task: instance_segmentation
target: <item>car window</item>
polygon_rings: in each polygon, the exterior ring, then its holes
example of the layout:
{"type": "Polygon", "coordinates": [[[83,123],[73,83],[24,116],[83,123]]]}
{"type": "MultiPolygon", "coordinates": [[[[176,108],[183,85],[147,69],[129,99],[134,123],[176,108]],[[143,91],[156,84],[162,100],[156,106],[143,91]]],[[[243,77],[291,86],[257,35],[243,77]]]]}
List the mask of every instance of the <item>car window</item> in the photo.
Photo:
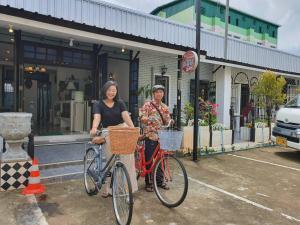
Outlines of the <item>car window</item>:
{"type": "Polygon", "coordinates": [[[299,95],[295,97],[284,106],[287,108],[300,108],[300,95],[299,95]]]}

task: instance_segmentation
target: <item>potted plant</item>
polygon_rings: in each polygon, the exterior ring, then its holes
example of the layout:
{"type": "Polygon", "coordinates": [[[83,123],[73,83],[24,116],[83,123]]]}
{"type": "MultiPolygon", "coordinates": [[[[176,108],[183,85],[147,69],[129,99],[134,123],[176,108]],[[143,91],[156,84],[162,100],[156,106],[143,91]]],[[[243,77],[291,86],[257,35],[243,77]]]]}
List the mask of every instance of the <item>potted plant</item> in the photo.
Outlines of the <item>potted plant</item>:
{"type": "Polygon", "coordinates": [[[216,124],[212,125],[212,145],[213,147],[218,146],[231,145],[232,131],[233,130],[227,129],[226,129],[224,125],[220,123],[214,123],[216,124]]]}
{"type": "Polygon", "coordinates": [[[267,114],[267,125],[269,128],[269,140],[271,136],[271,111],[275,106],[277,104],[279,105],[284,103],[286,96],[283,92],[283,89],[286,83],[285,79],[281,76],[277,76],[274,72],[270,71],[265,71],[260,77],[258,82],[254,87],[252,92],[254,96],[258,97],[258,103],[260,107],[265,109],[267,114]]]}

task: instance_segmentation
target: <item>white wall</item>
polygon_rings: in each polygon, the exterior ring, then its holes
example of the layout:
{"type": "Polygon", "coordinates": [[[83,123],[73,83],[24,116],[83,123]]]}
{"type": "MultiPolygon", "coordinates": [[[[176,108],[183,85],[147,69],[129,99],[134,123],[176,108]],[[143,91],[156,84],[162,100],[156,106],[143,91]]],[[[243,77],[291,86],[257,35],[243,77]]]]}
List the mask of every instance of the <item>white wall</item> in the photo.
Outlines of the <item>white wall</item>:
{"type": "Polygon", "coordinates": [[[118,84],[119,88],[119,95],[121,99],[128,103],[129,103],[129,63],[128,61],[113,59],[109,58],[108,61],[108,74],[112,73],[115,79],[118,84]]]}
{"type": "Polygon", "coordinates": [[[225,69],[221,68],[216,72],[216,102],[218,105],[217,112],[217,116],[218,122],[224,124],[228,129],[230,126],[230,117],[229,113],[231,102],[231,67],[226,66],[225,69]]]}
{"type": "MultiPolygon", "coordinates": [[[[139,57],[140,58],[139,73],[139,88],[146,85],[151,83],[151,68],[153,68],[153,74],[161,74],[161,68],[164,64],[168,68],[166,75],[169,76],[169,106],[172,111],[174,104],[177,104],[177,66],[178,68],[177,61],[177,55],[164,55],[162,56],[157,54],[151,53],[146,53],[142,52],[139,57]]],[[[195,74],[193,73],[190,74],[184,73],[182,74],[181,91],[182,89],[181,95],[182,109],[185,103],[189,102],[190,94],[190,80],[195,78],[195,74]]],[[[207,80],[212,81],[212,73],[213,65],[205,63],[200,63],[200,80],[207,80]]],[[[152,84],[154,84],[153,80],[152,84]]]]}
{"type": "MultiPolygon", "coordinates": [[[[167,71],[165,75],[170,77],[169,78],[169,106],[171,111],[175,103],[176,105],[177,85],[177,56],[175,55],[164,55],[162,56],[158,54],[141,52],[139,56],[139,88],[148,84],[153,85],[154,85],[154,75],[152,80],[151,82],[152,72],[153,70],[153,74],[161,74],[161,68],[164,64],[167,68],[167,71]]],[[[141,98],[138,100],[141,101],[141,98]]]]}

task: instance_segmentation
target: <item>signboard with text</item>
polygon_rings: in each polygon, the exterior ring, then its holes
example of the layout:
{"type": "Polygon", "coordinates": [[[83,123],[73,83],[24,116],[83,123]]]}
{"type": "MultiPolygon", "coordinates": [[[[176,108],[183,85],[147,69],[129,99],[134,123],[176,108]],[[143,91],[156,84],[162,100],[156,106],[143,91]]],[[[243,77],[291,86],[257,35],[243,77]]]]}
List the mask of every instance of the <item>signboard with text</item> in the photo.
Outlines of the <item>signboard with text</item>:
{"type": "Polygon", "coordinates": [[[183,56],[181,62],[181,68],[182,72],[190,73],[195,71],[198,65],[198,58],[197,54],[193,51],[187,51],[183,56]]]}

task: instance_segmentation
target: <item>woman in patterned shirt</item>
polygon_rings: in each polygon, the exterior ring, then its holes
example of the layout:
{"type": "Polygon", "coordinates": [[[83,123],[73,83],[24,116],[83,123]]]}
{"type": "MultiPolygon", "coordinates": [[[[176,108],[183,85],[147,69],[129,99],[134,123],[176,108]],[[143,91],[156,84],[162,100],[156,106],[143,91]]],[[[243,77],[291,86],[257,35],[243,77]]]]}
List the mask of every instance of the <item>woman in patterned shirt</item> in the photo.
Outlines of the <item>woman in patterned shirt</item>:
{"type": "MultiPolygon", "coordinates": [[[[144,133],[145,137],[145,155],[146,161],[150,160],[158,144],[159,137],[158,136],[158,130],[160,130],[162,126],[167,125],[171,120],[169,111],[168,106],[161,102],[164,96],[165,87],[161,85],[156,85],[152,87],[153,101],[147,101],[144,105],[140,110],[140,119],[143,126],[144,133]]],[[[146,175],[145,179],[146,187],[146,191],[151,192],[153,191],[153,188],[150,175],[146,175]]],[[[158,183],[163,189],[168,189],[167,185],[163,183],[162,175],[158,175],[158,183]]],[[[146,166],[148,170],[149,168],[150,170],[151,164],[146,166]]]]}

